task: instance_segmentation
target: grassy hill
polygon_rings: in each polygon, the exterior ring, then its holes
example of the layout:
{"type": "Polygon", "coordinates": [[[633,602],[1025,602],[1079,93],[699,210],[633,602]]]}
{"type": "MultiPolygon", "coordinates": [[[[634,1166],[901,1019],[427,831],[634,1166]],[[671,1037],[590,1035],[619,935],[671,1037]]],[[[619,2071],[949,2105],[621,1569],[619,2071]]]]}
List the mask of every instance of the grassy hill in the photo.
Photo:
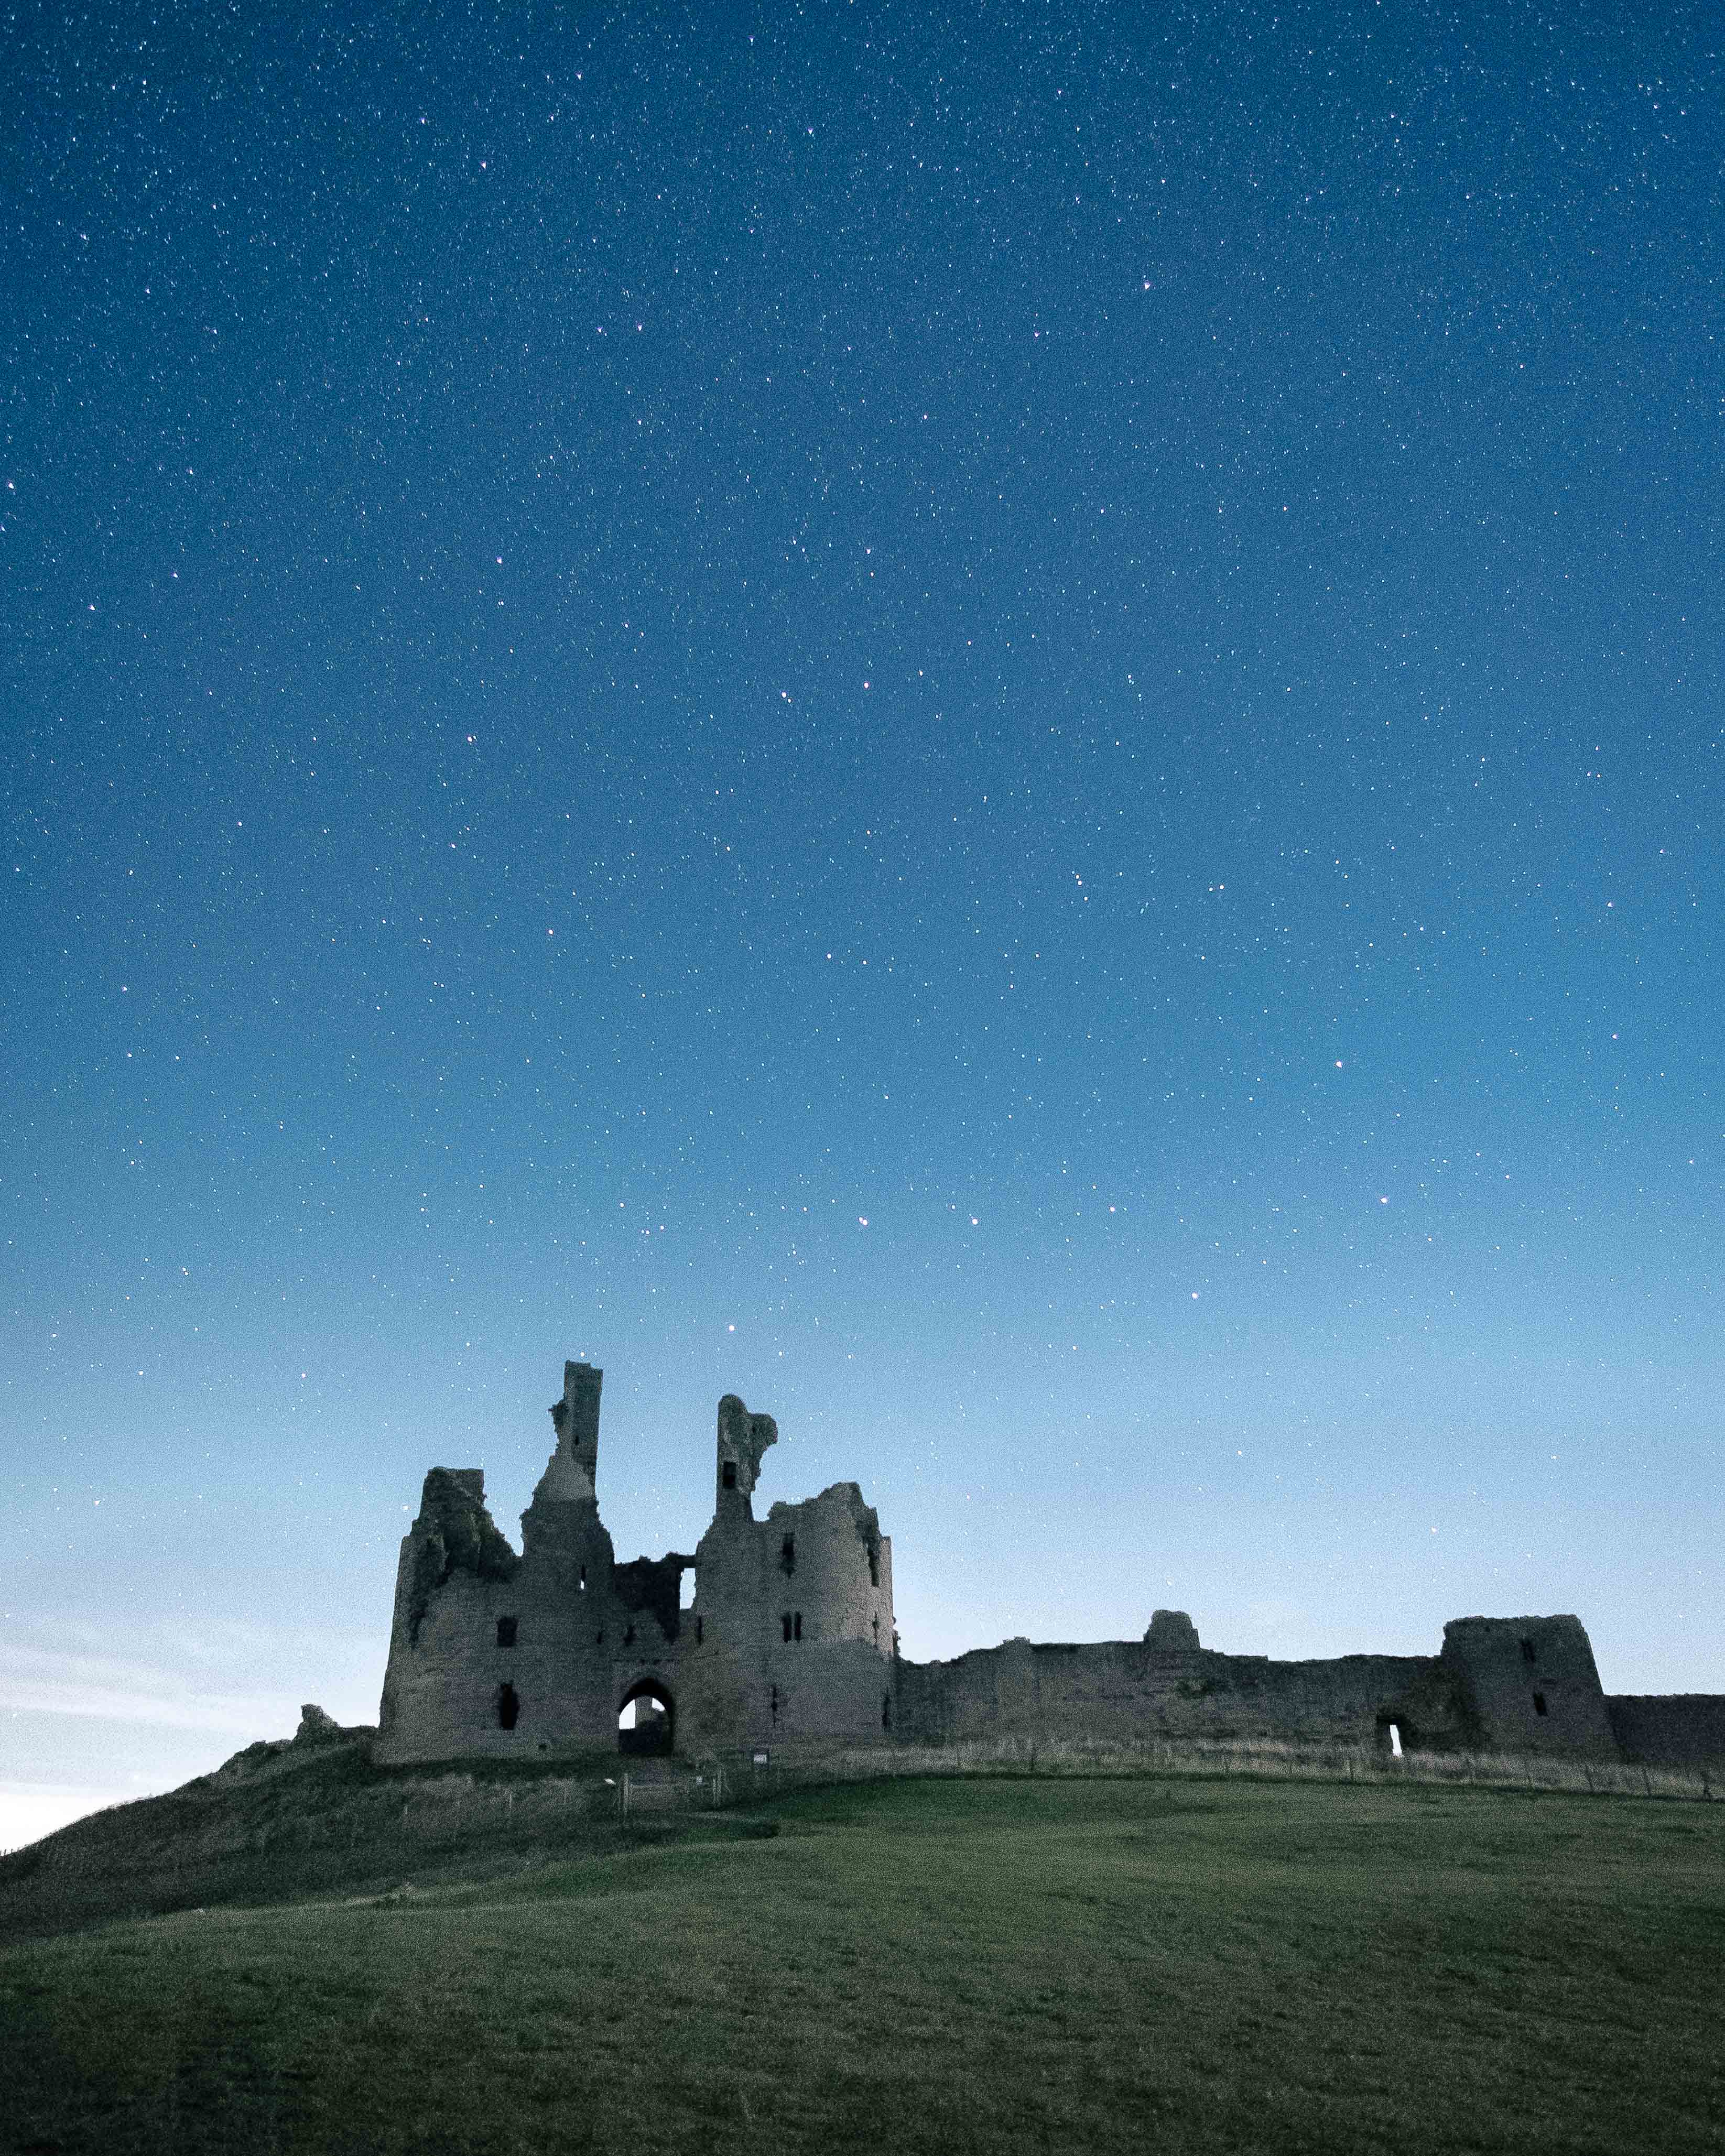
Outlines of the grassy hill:
{"type": "MultiPolygon", "coordinates": [[[[177,1912],[0,1949],[0,2148],[54,2151],[320,2150],[472,2156],[545,2148],[654,2150],[1717,2150],[1725,2147],[1725,1813],[1714,1807],[1535,1793],[1189,1778],[930,1779],[801,1791],[739,1813],[684,1815],[646,1845],[555,1791],[534,1802],[478,1782],[447,1800],[495,1830],[451,1840],[409,1890],[177,1912]]],[[[326,1789],[356,1856],[380,1784],[350,1746],[254,1776],[246,1800],[254,1838],[268,1790],[326,1789]]],[[[294,1848],[292,1828],[278,1835],[277,1897],[298,1866],[341,1856],[340,1839],[294,1848]]]]}
{"type": "Polygon", "coordinates": [[[256,1744],[176,1791],[96,1812],[0,1861],[0,1939],[45,1935],[110,1920],[237,1902],[269,1904],[319,1895],[375,1893],[412,1878],[483,1876],[542,1863],[552,1856],[596,1852],[638,1837],[620,1835],[605,1775],[618,1772],[615,1754],[577,1761],[388,1768],[372,1764],[366,1731],[312,1741],[256,1744]]]}

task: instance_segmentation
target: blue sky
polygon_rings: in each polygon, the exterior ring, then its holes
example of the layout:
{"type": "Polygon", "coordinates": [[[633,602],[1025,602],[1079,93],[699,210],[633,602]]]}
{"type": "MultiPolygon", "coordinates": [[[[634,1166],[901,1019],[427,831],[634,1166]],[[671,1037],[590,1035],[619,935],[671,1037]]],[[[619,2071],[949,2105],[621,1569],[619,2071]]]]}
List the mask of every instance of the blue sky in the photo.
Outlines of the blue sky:
{"type": "Polygon", "coordinates": [[[347,1720],[375,1715],[398,1538],[429,1465],[481,1462],[507,1532],[542,1468],[566,1354],[607,1369],[600,1494],[621,1554],[690,1546],[704,1522],[714,1401],[729,1389],[780,1419],[764,1499],[855,1477],[892,1535],[905,1651],[925,1658],[1002,1638],[1137,1636],[1158,1604],[1190,1609],[1207,1645],[1286,1656],[1435,1649],[1449,1615],[1577,1610],[1612,1690],[1720,1690],[1720,1044],[1721,59],[1702,12],[1358,10],[825,8],[737,14],[429,5],[30,19],[3,145],[4,1041],[4,1601],[0,1837],[203,1769],[316,1699],[347,1720]]]}

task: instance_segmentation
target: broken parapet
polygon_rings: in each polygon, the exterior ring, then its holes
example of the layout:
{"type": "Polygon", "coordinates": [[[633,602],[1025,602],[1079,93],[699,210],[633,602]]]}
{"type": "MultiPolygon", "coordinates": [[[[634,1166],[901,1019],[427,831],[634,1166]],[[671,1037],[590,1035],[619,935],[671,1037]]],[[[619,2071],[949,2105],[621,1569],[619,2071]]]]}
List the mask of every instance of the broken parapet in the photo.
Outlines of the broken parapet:
{"type": "Polygon", "coordinates": [[[1200,1642],[1194,1621],[1185,1611],[1158,1609],[1153,1613],[1152,1620],[1143,1636],[1143,1645],[1155,1652],[1200,1652],[1200,1642]]]}
{"type": "Polygon", "coordinates": [[[416,1639],[432,1594],[460,1568],[485,1579],[506,1581],[512,1578],[521,1560],[490,1518],[485,1500],[483,1470],[433,1468],[425,1476],[419,1512],[409,1532],[413,1551],[406,1614],[409,1640],[416,1639]]]}
{"type": "Polygon", "coordinates": [[[775,1419],[768,1414],[752,1414],[739,1396],[727,1393],[718,1403],[716,1442],[717,1499],[722,1506],[728,1492],[741,1497],[745,1510],[752,1512],[749,1500],[757,1481],[762,1455],[778,1438],[775,1419]]]}

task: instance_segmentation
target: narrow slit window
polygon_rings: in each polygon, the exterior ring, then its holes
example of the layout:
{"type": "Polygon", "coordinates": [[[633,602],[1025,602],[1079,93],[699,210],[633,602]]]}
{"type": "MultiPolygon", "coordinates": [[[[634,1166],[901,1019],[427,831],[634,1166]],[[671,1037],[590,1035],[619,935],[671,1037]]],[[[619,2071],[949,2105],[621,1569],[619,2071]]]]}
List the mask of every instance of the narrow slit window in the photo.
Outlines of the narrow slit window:
{"type": "Polygon", "coordinates": [[[1546,1696],[1539,1691],[1532,1693],[1532,1702],[1536,1714],[1541,1717],[1545,1717],[1548,1711],[1546,1696]]]}
{"type": "Polygon", "coordinates": [[[783,1643],[790,1643],[792,1637],[792,1616],[790,1612],[783,1613],[781,1620],[783,1643]]]}
{"type": "Polygon", "coordinates": [[[737,1463],[733,1460],[725,1460],[721,1466],[721,1486],[726,1489],[734,1489],[737,1486],[737,1463]]]}
{"type": "Polygon", "coordinates": [[[771,1690],[770,1708],[773,1722],[776,1728],[779,1720],[780,1710],[780,1699],[778,1689],[775,1684],[771,1690]]]}
{"type": "Polygon", "coordinates": [[[1392,1758],[1400,1758],[1403,1755],[1403,1748],[1399,1725],[1393,1722],[1389,1724],[1389,1735],[1392,1758]]]}
{"type": "Polygon", "coordinates": [[[1534,1643],[1531,1638],[1523,1637],[1520,1640],[1520,1650],[1524,1662],[1529,1665],[1534,1664],[1536,1658],[1536,1650],[1534,1643]]]}
{"type": "Polygon", "coordinates": [[[802,1613],[798,1612],[793,1614],[793,1637],[796,1641],[800,1641],[803,1635],[803,1622],[802,1613]]]}
{"type": "Polygon", "coordinates": [[[891,1727],[891,1697],[890,1693],[883,1693],[881,1707],[881,1724],[883,1730],[890,1731],[891,1727]]]}
{"type": "Polygon", "coordinates": [[[583,1567],[580,1571],[578,1581],[578,1591],[585,1592],[587,1586],[587,1573],[586,1568],[583,1567]]]}
{"type": "Polygon", "coordinates": [[[516,1726],[520,1713],[520,1699],[512,1684],[506,1682],[499,1687],[496,1700],[497,1724],[505,1730],[513,1730],[516,1726]]]}
{"type": "Polygon", "coordinates": [[[512,1615],[502,1615],[496,1619],[496,1644],[499,1648],[513,1648],[517,1643],[518,1619],[512,1615]]]}
{"type": "Polygon", "coordinates": [[[696,1641],[697,1645],[702,1645],[704,1638],[704,1618],[698,1614],[696,1619],[696,1641]]]}
{"type": "Polygon", "coordinates": [[[625,1629],[624,1638],[624,1643],[625,1646],[634,1645],[636,1635],[634,1626],[631,1625],[625,1629]]]}
{"type": "Polygon", "coordinates": [[[796,1566],[795,1539],[793,1535],[787,1534],[783,1540],[779,1559],[781,1568],[788,1578],[794,1573],[796,1566]]]}

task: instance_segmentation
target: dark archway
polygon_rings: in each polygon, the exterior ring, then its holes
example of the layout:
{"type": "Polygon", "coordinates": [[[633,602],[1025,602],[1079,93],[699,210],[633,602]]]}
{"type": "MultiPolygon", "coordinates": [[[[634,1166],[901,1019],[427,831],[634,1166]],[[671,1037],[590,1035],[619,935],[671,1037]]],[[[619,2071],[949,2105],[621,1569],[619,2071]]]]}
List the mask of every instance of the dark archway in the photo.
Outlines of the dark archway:
{"type": "Polygon", "coordinates": [[[642,1678],[629,1687],[619,1706],[619,1751],[632,1756],[669,1755],[675,1748],[675,1706],[667,1688],[656,1678],[642,1678]]]}

